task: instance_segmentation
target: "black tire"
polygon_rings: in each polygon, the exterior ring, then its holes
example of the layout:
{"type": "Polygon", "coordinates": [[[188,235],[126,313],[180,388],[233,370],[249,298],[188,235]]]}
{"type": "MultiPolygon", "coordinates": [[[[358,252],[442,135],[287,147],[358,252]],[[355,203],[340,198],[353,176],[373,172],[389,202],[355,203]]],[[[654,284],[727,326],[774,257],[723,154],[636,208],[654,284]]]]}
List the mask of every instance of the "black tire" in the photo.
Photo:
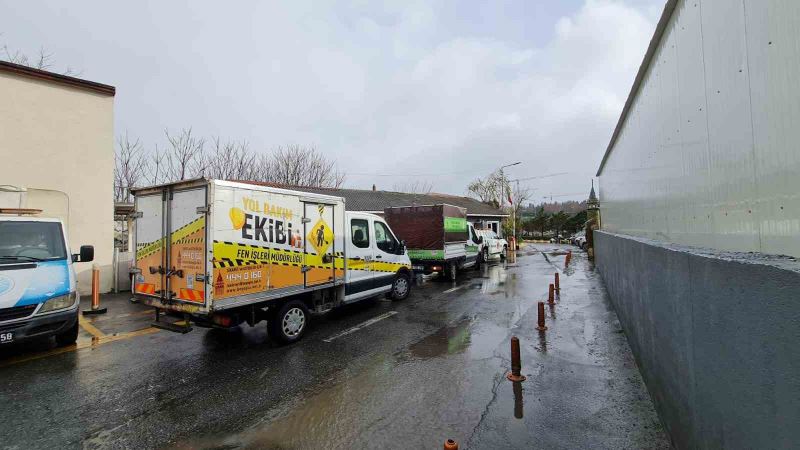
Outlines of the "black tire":
{"type": "Polygon", "coordinates": [[[286,344],[294,343],[303,337],[308,327],[309,315],[308,311],[304,303],[298,300],[292,300],[281,306],[276,313],[270,316],[268,327],[269,334],[276,341],[286,344]]]}
{"type": "Polygon", "coordinates": [[[408,274],[404,273],[398,273],[393,282],[391,290],[389,293],[390,298],[397,301],[406,299],[409,295],[411,291],[411,280],[408,274]]]}
{"type": "Polygon", "coordinates": [[[453,262],[453,263],[448,264],[446,275],[448,280],[452,281],[456,281],[458,272],[458,268],[457,263],[453,262]]]}
{"type": "Polygon", "coordinates": [[[71,345],[75,343],[77,339],[79,330],[79,324],[77,318],[74,325],[71,328],[64,332],[55,336],[56,343],[59,347],[63,347],[71,345]]]}
{"type": "Polygon", "coordinates": [[[507,246],[504,246],[502,251],[500,255],[500,259],[503,260],[505,260],[507,257],[507,246]]]}

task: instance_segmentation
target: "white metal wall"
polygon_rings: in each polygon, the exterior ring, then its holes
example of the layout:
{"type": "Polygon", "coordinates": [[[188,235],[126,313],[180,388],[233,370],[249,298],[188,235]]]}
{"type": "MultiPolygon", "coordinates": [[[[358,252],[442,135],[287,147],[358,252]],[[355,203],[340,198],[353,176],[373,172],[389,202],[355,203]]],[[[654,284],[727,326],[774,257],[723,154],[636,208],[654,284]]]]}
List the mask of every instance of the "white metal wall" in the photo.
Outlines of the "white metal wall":
{"type": "Polygon", "coordinates": [[[604,230],[720,250],[751,251],[800,257],[800,0],[680,0],[677,5],[623,127],[600,175],[601,221],[604,230]]]}

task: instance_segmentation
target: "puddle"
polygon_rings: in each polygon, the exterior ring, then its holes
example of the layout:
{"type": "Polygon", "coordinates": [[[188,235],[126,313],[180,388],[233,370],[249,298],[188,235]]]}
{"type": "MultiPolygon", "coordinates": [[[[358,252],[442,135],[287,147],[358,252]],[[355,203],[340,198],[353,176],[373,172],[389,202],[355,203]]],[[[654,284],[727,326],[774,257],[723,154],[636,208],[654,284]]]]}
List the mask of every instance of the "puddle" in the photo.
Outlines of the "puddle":
{"type": "Polygon", "coordinates": [[[454,324],[443,327],[438,330],[434,333],[411,345],[406,354],[414,358],[426,360],[440,356],[464,352],[470,346],[471,340],[471,327],[474,322],[473,318],[465,317],[454,324]]]}

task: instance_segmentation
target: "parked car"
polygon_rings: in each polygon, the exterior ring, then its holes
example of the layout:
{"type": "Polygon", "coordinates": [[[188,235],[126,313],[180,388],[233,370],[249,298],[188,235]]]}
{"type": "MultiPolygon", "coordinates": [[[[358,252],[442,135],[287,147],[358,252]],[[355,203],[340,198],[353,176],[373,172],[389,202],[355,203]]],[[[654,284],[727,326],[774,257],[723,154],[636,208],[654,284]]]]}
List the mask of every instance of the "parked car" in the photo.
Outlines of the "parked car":
{"type": "Polygon", "coordinates": [[[502,260],[505,259],[508,247],[508,243],[505,239],[500,237],[492,230],[488,229],[476,230],[477,235],[482,238],[484,243],[483,254],[483,260],[488,261],[496,257],[502,260]]]}
{"type": "Polygon", "coordinates": [[[585,234],[586,233],[582,232],[575,235],[572,240],[572,244],[577,246],[582,249],[586,250],[586,239],[585,234]]]}

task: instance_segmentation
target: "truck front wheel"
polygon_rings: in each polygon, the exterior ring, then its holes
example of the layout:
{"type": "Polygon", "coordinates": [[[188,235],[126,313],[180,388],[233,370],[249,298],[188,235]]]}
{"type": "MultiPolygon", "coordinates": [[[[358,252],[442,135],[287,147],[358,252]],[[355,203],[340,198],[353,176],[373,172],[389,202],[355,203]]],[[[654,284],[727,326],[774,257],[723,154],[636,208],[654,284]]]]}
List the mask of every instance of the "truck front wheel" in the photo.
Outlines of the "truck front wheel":
{"type": "Polygon", "coordinates": [[[303,302],[295,299],[284,304],[275,314],[271,316],[268,326],[268,330],[272,338],[280,342],[288,344],[298,341],[305,333],[308,323],[308,312],[303,302]]]}

